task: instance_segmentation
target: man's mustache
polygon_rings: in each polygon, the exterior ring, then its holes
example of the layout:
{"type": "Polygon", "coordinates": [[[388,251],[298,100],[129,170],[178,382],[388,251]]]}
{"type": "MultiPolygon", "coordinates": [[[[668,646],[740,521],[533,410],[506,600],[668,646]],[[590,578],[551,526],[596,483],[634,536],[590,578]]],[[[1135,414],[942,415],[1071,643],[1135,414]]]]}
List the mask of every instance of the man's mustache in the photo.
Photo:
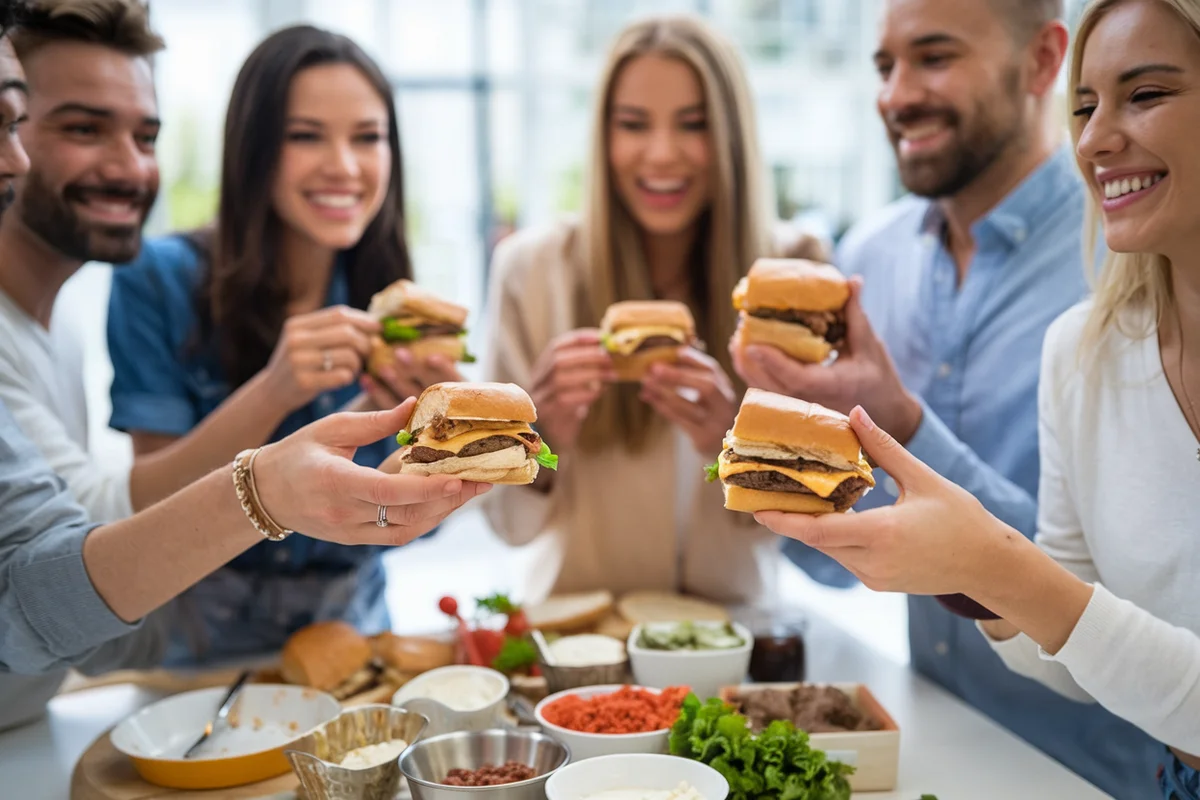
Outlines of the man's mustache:
{"type": "Polygon", "coordinates": [[[899,135],[899,129],[909,127],[923,122],[936,121],[943,121],[950,126],[956,125],[959,119],[958,113],[952,109],[943,107],[923,106],[909,106],[897,112],[886,115],[886,121],[890,134],[899,135]]]}

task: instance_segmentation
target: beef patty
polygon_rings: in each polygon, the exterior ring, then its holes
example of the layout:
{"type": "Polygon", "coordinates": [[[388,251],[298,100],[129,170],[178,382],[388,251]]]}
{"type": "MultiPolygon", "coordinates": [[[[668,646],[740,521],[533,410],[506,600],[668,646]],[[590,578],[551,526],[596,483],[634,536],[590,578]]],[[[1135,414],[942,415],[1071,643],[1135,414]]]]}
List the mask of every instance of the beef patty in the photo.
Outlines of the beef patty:
{"type": "MultiPolygon", "coordinates": [[[[816,494],[797,481],[781,473],[772,471],[756,471],[733,474],[723,480],[727,484],[760,491],[808,494],[816,494]]],[[[870,485],[867,480],[859,476],[854,476],[843,481],[827,499],[840,512],[849,508],[863,495],[870,485]]]]}
{"type": "Polygon", "coordinates": [[[779,309],[761,308],[750,311],[751,315],[759,318],[801,324],[813,331],[816,336],[823,338],[835,348],[844,345],[846,327],[843,311],[828,311],[816,312],[791,309],[779,309]]]}
{"type": "Polygon", "coordinates": [[[678,341],[668,336],[652,336],[644,340],[634,352],[640,352],[652,349],[667,347],[678,347],[682,346],[678,341]]]}
{"type": "Polygon", "coordinates": [[[457,453],[424,446],[415,446],[406,454],[405,459],[411,463],[420,463],[424,464],[433,463],[455,456],[465,458],[497,452],[516,446],[526,447],[525,443],[512,436],[497,435],[478,440],[465,446],[457,453]]]}

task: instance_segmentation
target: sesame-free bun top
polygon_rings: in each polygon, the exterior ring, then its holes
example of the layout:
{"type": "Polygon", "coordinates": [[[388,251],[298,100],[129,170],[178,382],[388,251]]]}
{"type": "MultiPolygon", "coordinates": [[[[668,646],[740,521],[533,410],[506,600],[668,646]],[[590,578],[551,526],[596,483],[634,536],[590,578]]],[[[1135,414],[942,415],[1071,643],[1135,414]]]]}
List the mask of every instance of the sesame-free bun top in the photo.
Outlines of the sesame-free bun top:
{"type": "Polygon", "coordinates": [[[849,299],[850,289],[845,276],[833,266],[801,259],[780,259],[760,258],[754,262],[748,273],[738,284],[733,294],[733,304],[738,310],[769,309],[811,311],[840,311],[849,299]]]}
{"type": "Polygon", "coordinates": [[[743,442],[751,446],[746,450],[752,450],[754,444],[777,446],[815,460],[844,469],[856,469],[861,459],[861,445],[846,416],[817,404],[757,389],[751,388],[747,392],[736,417],[731,433],[735,451],[741,450],[738,444],[743,442]]]}
{"type": "Polygon", "coordinates": [[[686,304],[675,301],[620,301],[609,306],[601,322],[601,329],[606,332],[613,332],[628,328],[651,326],[667,326],[683,329],[690,337],[695,335],[695,324],[692,314],[686,304]]]}
{"type": "Polygon", "coordinates": [[[441,299],[419,287],[410,280],[403,279],[393,283],[373,296],[368,307],[368,313],[378,319],[410,315],[422,317],[431,321],[461,326],[465,323],[469,312],[467,308],[441,299]]]}
{"type": "Polygon", "coordinates": [[[533,423],[537,418],[536,410],[530,396],[521,388],[514,384],[479,382],[448,382],[433,385],[425,389],[418,399],[407,429],[414,431],[424,427],[433,419],[439,416],[452,419],[494,420],[533,423]]]}
{"type": "Polygon", "coordinates": [[[330,691],[364,667],[370,661],[372,654],[370,642],[348,623],[337,621],[324,621],[305,626],[291,635],[285,643],[281,655],[281,670],[284,680],[292,684],[309,686],[322,691],[330,691]]]}

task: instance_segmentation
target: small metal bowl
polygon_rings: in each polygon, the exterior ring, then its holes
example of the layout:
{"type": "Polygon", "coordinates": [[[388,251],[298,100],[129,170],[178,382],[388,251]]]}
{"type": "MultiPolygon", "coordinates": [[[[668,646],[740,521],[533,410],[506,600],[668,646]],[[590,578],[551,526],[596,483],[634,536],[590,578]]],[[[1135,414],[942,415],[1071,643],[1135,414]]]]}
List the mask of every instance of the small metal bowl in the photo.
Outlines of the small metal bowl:
{"type": "Polygon", "coordinates": [[[451,733],[423,740],[407,750],[400,758],[399,767],[408,784],[413,800],[467,800],[471,797],[490,800],[545,800],[545,784],[549,777],[570,760],[570,752],[566,746],[543,734],[530,732],[505,730],[451,733]],[[504,785],[484,787],[466,787],[450,786],[440,783],[452,769],[477,769],[487,765],[500,765],[509,761],[514,761],[532,766],[538,774],[532,779],[504,785]]]}
{"type": "Polygon", "coordinates": [[[301,783],[300,797],[309,800],[393,800],[399,791],[401,774],[398,757],[369,768],[355,769],[339,766],[342,759],[353,750],[364,746],[397,740],[407,742],[409,747],[422,736],[428,724],[428,719],[420,714],[386,705],[375,704],[346,709],[334,719],[297,741],[285,753],[301,783]]]}
{"type": "Polygon", "coordinates": [[[621,661],[611,664],[571,667],[546,665],[540,658],[537,665],[547,684],[548,694],[554,694],[566,690],[601,685],[627,684],[631,681],[630,661],[628,657],[621,661]]]}

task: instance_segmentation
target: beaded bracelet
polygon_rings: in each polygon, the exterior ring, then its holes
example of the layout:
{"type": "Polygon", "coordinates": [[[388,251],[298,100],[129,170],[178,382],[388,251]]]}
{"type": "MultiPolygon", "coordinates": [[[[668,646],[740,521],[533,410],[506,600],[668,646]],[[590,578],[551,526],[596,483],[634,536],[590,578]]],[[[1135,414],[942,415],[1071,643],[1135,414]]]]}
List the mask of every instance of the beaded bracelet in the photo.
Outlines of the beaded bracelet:
{"type": "Polygon", "coordinates": [[[235,459],[233,465],[233,482],[240,505],[247,518],[257,531],[270,541],[281,541],[295,532],[277,524],[266,511],[258,495],[255,483],[253,470],[254,462],[261,448],[242,451],[235,459]]]}

